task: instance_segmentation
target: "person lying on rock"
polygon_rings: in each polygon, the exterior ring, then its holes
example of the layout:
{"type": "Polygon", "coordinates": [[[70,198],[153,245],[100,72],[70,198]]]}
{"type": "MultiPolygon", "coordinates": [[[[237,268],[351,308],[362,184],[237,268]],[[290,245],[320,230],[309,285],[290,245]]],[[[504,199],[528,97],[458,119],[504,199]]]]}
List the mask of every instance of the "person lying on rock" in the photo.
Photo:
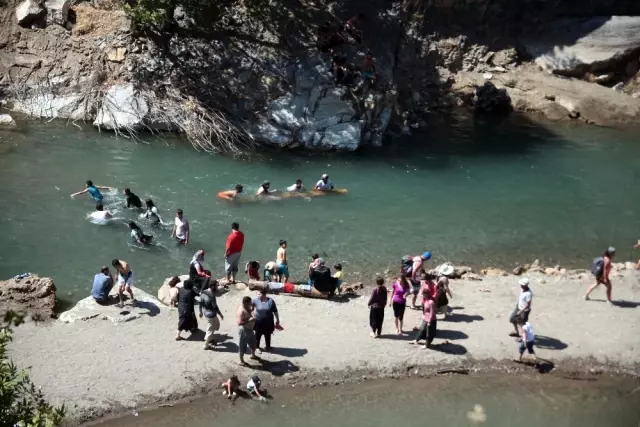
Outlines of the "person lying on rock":
{"type": "Polygon", "coordinates": [[[106,186],[95,186],[91,180],[86,180],[86,188],[83,190],[73,194],[69,197],[75,198],[73,197],[83,194],[89,193],[96,203],[101,203],[103,200],[103,196],[99,190],[108,190],[110,191],[114,188],[106,186]]]}
{"type": "Polygon", "coordinates": [[[114,281],[109,269],[107,266],[102,266],[99,274],[95,274],[92,288],[91,295],[98,304],[103,305],[108,304],[109,300],[109,294],[114,285],[114,281]]]}

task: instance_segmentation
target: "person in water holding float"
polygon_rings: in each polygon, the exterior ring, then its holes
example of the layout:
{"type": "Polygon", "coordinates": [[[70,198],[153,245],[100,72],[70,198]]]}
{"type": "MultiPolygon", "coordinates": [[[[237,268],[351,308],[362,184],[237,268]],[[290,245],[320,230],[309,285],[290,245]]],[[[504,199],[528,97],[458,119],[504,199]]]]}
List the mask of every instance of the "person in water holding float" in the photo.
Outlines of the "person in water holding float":
{"type": "Polygon", "coordinates": [[[234,190],[229,190],[218,193],[218,196],[224,198],[231,200],[232,200],[238,197],[243,191],[243,187],[241,184],[237,184],[234,190]]]}
{"type": "Polygon", "coordinates": [[[259,188],[256,194],[259,196],[263,195],[267,195],[270,194],[269,187],[270,189],[270,182],[268,181],[264,181],[259,188]]]}
{"type": "Polygon", "coordinates": [[[83,190],[73,194],[69,197],[75,198],[73,197],[83,194],[89,193],[96,203],[102,203],[104,197],[99,190],[106,190],[110,191],[114,188],[106,186],[97,186],[93,184],[91,180],[86,180],[86,188],[83,190]]]}
{"type": "Polygon", "coordinates": [[[331,191],[335,188],[332,182],[329,178],[329,174],[324,174],[320,177],[322,178],[317,182],[315,186],[315,190],[322,191],[331,191]]]}
{"type": "Polygon", "coordinates": [[[287,187],[287,191],[292,192],[301,192],[305,191],[302,180],[301,179],[297,179],[295,183],[296,184],[290,185],[292,186],[287,187]]]}

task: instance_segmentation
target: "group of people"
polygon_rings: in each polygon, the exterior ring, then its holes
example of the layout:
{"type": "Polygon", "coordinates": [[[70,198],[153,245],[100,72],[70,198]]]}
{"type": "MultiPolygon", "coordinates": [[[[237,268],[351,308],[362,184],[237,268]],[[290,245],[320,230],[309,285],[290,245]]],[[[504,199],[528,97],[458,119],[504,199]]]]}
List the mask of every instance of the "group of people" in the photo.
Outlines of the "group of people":
{"type": "MultiPolygon", "coordinates": [[[[334,187],[333,183],[330,179],[328,174],[323,174],[314,187],[313,190],[318,191],[332,191],[334,187]]],[[[256,195],[261,196],[273,195],[279,192],[279,190],[272,190],[271,187],[270,181],[264,181],[257,190],[256,195]]],[[[244,192],[244,188],[242,184],[237,184],[234,189],[221,192],[220,194],[229,199],[236,199],[244,192]]],[[[297,179],[295,183],[287,187],[286,186],[286,191],[292,193],[302,193],[306,191],[302,179],[297,179]]]]}

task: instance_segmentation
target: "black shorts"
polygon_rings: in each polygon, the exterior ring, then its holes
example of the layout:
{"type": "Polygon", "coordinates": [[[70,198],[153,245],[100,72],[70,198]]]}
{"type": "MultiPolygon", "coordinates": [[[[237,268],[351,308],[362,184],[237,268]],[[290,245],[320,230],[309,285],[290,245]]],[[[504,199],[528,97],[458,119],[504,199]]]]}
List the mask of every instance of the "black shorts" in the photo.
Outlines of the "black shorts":
{"type": "Polygon", "coordinates": [[[530,312],[530,310],[525,311],[519,314],[518,313],[518,307],[516,307],[516,308],[512,313],[510,317],[510,322],[516,324],[518,323],[519,319],[522,319],[522,323],[526,323],[528,320],[530,312]]]}
{"type": "Polygon", "coordinates": [[[395,319],[396,318],[397,318],[402,321],[404,316],[404,314],[406,307],[406,303],[401,303],[393,302],[392,305],[395,319]]]}

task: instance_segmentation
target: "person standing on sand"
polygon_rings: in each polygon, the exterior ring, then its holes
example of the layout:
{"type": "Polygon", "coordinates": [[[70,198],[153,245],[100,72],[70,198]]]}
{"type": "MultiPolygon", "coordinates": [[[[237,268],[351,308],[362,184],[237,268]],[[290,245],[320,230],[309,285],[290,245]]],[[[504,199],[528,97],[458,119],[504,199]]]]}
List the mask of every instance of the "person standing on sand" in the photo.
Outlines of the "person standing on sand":
{"type": "Polygon", "coordinates": [[[198,326],[194,308],[196,297],[196,293],[194,290],[194,282],[190,279],[188,279],[183,282],[182,288],[179,288],[178,295],[178,328],[175,340],[182,340],[181,331],[188,331],[192,334],[198,330],[198,326]]]}
{"type": "Polygon", "coordinates": [[[534,349],[535,336],[533,332],[532,328],[529,322],[523,322],[521,318],[519,321],[519,325],[522,331],[520,339],[519,350],[519,358],[518,362],[522,362],[523,355],[526,349],[533,358],[534,363],[537,362],[537,358],[534,349]]]}
{"type": "Polygon", "coordinates": [[[591,293],[601,284],[604,284],[606,288],[606,296],[608,304],[612,304],[611,295],[612,297],[612,285],[610,279],[610,274],[612,266],[612,261],[616,251],[614,247],[609,247],[604,253],[602,257],[596,258],[593,263],[591,270],[596,279],[596,283],[590,286],[585,294],[584,299],[588,301],[591,293]]]}
{"type": "Polygon", "coordinates": [[[116,270],[118,285],[119,307],[123,307],[124,304],[123,299],[123,295],[125,291],[129,293],[131,298],[132,303],[135,304],[135,300],[132,289],[133,283],[133,273],[129,265],[126,261],[117,259],[112,259],[112,265],[116,270]]]}
{"type": "Polygon", "coordinates": [[[384,310],[387,303],[387,290],[384,284],[384,279],[378,275],[376,278],[376,286],[373,290],[368,305],[370,309],[370,326],[372,330],[370,336],[374,338],[380,338],[384,319],[384,310]]]}
{"type": "Polygon", "coordinates": [[[260,296],[253,299],[252,304],[255,310],[255,316],[256,320],[255,324],[256,346],[259,350],[262,336],[265,336],[265,351],[271,351],[271,337],[276,327],[279,327],[280,323],[279,316],[276,304],[274,300],[267,296],[267,289],[260,289],[260,296]]]}
{"type": "Polygon", "coordinates": [[[406,276],[404,269],[401,268],[400,273],[400,277],[393,283],[392,290],[392,298],[388,305],[393,307],[393,309],[395,320],[396,333],[402,336],[403,319],[406,306],[406,297],[411,291],[411,286],[406,276]]]}
{"type": "Polygon", "coordinates": [[[226,242],[225,249],[225,268],[227,280],[231,283],[235,285],[235,280],[238,270],[238,266],[243,248],[244,242],[244,234],[239,229],[239,224],[235,221],[231,226],[232,230],[226,242]]]}
{"type": "Polygon", "coordinates": [[[204,317],[208,323],[204,341],[204,349],[206,350],[213,349],[217,342],[214,339],[214,333],[220,329],[220,320],[224,320],[224,317],[220,311],[217,302],[215,294],[218,284],[216,280],[214,280],[209,283],[209,287],[200,293],[199,310],[200,318],[204,317]]]}
{"type": "Polygon", "coordinates": [[[176,215],[174,222],[174,226],[171,235],[171,237],[176,239],[180,245],[188,245],[190,237],[190,227],[189,223],[187,219],[183,214],[182,209],[178,209],[176,215]]]}
{"type": "Polygon", "coordinates": [[[432,342],[436,335],[437,331],[437,327],[436,308],[433,296],[428,292],[425,296],[425,300],[423,306],[423,320],[415,336],[414,340],[409,343],[412,344],[417,345],[420,339],[424,339],[426,340],[423,348],[426,349],[430,347],[432,342]]]}
{"type": "Polygon", "coordinates": [[[519,283],[521,290],[516,307],[510,317],[510,321],[514,327],[515,332],[511,333],[508,335],[516,337],[520,336],[521,332],[518,327],[520,320],[524,323],[528,321],[531,310],[533,294],[529,286],[530,284],[529,279],[525,277],[519,280],[519,283]]]}
{"type": "Polygon", "coordinates": [[[410,271],[408,273],[410,274],[412,285],[412,308],[417,310],[416,304],[417,296],[420,291],[420,279],[423,272],[424,274],[424,261],[431,259],[431,251],[426,251],[421,255],[417,255],[412,258],[411,259],[410,271]]]}
{"type": "Polygon", "coordinates": [[[279,248],[276,255],[276,266],[279,271],[279,281],[282,283],[286,283],[289,278],[289,274],[287,256],[287,244],[286,240],[279,240],[279,248]]]}
{"type": "Polygon", "coordinates": [[[247,366],[244,358],[248,346],[251,354],[250,359],[257,359],[255,354],[257,345],[254,330],[256,320],[252,312],[252,302],[250,296],[246,296],[242,298],[242,303],[239,307],[236,314],[236,318],[238,326],[239,342],[239,353],[240,365],[247,366]]]}

